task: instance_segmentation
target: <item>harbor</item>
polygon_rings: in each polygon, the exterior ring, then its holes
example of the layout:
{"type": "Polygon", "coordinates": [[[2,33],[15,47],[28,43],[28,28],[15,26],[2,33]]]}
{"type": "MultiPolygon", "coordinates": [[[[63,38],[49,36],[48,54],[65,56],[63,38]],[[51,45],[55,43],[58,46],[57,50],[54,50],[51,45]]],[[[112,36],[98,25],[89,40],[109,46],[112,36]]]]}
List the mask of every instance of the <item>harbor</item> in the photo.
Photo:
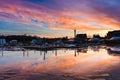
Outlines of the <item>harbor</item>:
{"type": "Polygon", "coordinates": [[[120,0],[0,0],[0,80],[120,80],[120,0]]]}

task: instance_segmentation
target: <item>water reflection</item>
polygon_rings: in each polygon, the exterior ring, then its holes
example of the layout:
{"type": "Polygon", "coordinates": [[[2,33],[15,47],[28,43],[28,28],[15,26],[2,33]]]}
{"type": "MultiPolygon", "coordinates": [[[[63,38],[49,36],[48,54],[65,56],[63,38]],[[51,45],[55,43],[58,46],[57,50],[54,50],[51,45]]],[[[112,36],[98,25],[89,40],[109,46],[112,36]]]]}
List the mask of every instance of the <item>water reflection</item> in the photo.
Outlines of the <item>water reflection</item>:
{"type": "Polygon", "coordinates": [[[4,56],[3,53],[3,51],[0,52],[0,53],[2,57],[4,56]]]}
{"type": "Polygon", "coordinates": [[[120,56],[120,47],[109,47],[107,50],[108,54],[114,56],[120,56]]]}
{"type": "Polygon", "coordinates": [[[44,51],[44,55],[43,60],[45,60],[45,56],[47,52],[48,51],[44,51]]]}
{"type": "Polygon", "coordinates": [[[75,58],[77,55],[77,51],[75,49],[75,56],[74,54],[75,58]]]}
{"type": "Polygon", "coordinates": [[[55,56],[57,56],[57,49],[55,49],[55,56]]]}
{"type": "MultiPolygon", "coordinates": [[[[23,78],[24,76],[25,80],[29,80],[28,77],[36,77],[40,76],[49,77],[53,75],[54,75],[55,79],[50,79],[52,80],[56,80],[56,78],[61,80],[64,78],[66,78],[66,80],[70,80],[70,78],[73,78],[73,80],[79,80],[84,78],[84,80],[90,80],[99,79],[101,78],[107,80],[112,80],[111,77],[112,75],[112,78],[116,78],[113,80],[116,80],[120,77],[116,77],[116,75],[120,74],[119,67],[120,59],[118,56],[114,56],[110,54],[116,54],[112,52],[115,50],[114,47],[110,47],[104,48],[104,46],[89,46],[89,47],[73,49],[57,49],[49,51],[37,51],[33,50],[17,51],[4,51],[0,53],[2,57],[0,59],[0,74],[3,74],[7,72],[5,71],[12,70],[15,74],[16,76],[15,78],[18,80],[18,76],[21,80],[24,79],[20,77],[22,76],[23,78]],[[115,69],[118,69],[117,73],[116,73],[115,69]],[[46,75],[46,73],[48,74],[50,75],[46,75]],[[16,74],[20,74],[19,75],[16,75],[16,74]],[[33,76],[28,76],[31,75],[33,76]],[[65,76],[68,75],[67,77],[65,76]],[[57,77],[60,76],[59,78],[57,77]],[[16,71],[17,69],[17,73],[16,71]],[[44,72],[44,76],[43,74],[44,72]],[[1,71],[2,70],[4,71],[1,71]]],[[[50,80],[48,79],[50,78],[46,79],[44,80],[50,80]]],[[[13,80],[16,80],[13,78],[12,76],[13,80]]],[[[119,51],[118,49],[117,51],[119,51]]],[[[43,77],[39,77],[41,78],[43,77]]]]}
{"type": "Polygon", "coordinates": [[[24,49],[23,53],[23,57],[29,57],[29,51],[27,50],[25,51],[24,49]]]}
{"type": "Polygon", "coordinates": [[[100,51],[98,50],[102,47],[100,46],[89,46],[89,48],[95,52],[96,51],[100,51]]]}
{"type": "MultiPolygon", "coordinates": [[[[102,51],[98,51],[101,49],[105,49],[109,55],[114,54],[120,54],[120,47],[109,47],[105,48],[102,46],[103,47],[99,46],[90,46],[88,47],[81,48],[71,49],[61,49],[63,50],[59,49],[55,49],[50,51],[49,52],[54,53],[52,55],[58,56],[58,52],[61,51],[62,51],[62,54],[68,54],[67,51],[70,50],[68,51],[73,51],[74,53],[75,58],[77,56],[79,56],[79,54],[89,53],[88,54],[90,53],[87,51],[94,51],[91,53],[95,53],[97,50],[98,53],[102,51]]],[[[22,53],[23,57],[27,56],[25,57],[29,57],[30,54],[28,53],[32,52],[33,54],[31,55],[36,54],[39,52],[41,57],[43,53],[43,60],[45,60],[48,53],[49,56],[48,50],[47,52],[47,50],[43,51],[40,50],[40,51],[33,50],[33,52],[30,50],[24,50],[22,51],[7,51],[10,52],[15,52],[19,53],[22,52],[23,54],[22,53]]],[[[0,51],[1,56],[6,56],[3,54],[7,52],[6,51],[2,51],[4,50],[0,51]]]]}

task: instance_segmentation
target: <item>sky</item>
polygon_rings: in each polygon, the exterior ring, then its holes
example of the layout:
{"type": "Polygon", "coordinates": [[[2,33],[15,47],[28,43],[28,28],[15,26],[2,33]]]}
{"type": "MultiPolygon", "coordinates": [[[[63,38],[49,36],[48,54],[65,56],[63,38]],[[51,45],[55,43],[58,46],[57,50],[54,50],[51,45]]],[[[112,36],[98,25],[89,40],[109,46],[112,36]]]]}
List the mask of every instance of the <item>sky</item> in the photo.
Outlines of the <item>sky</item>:
{"type": "Polygon", "coordinates": [[[88,33],[88,36],[92,36],[94,34],[100,34],[101,36],[105,36],[108,31],[116,30],[120,29],[120,0],[0,0],[0,34],[12,35],[15,34],[26,34],[35,35],[43,37],[65,37],[63,36],[73,37],[73,30],[76,29],[78,34],[88,33]]]}

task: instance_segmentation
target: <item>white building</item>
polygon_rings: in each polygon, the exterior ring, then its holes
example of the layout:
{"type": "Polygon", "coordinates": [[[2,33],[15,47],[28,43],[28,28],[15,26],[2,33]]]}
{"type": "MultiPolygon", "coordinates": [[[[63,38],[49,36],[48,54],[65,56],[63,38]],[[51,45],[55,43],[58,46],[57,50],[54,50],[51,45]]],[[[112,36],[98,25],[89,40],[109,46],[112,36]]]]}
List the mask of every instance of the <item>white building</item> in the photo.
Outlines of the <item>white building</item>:
{"type": "Polygon", "coordinates": [[[38,40],[34,39],[29,43],[33,44],[37,44],[38,42],[38,40]]]}
{"type": "Polygon", "coordinates": [[[113,37],[109,39],[111,40],[109,41],[120,41],[120,37],[113,37]]]}
{"type": "Polygon", "coordinates": [[[4,45],[7,44],[7,43],[5,39],[0,39],[0,45],[4,45]]]}
{"type": "Polygon", "coordinates": [[[12,40],[11,39],[10,44],[17,44],[18,43],[17,40],[12,40]]]}
{"type": "Polygon", "coordinates": [[[100,38],[93,38],[88,40],[90,42],[97,42],[101,40],[100,38]]]}

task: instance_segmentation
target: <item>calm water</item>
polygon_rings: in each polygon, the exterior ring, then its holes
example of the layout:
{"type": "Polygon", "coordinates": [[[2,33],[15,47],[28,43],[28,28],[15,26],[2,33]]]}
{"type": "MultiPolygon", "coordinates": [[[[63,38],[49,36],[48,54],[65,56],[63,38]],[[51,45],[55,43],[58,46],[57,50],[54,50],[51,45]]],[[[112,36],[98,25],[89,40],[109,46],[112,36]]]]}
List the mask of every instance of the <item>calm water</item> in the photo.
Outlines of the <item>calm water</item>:
{"type": "Polygon", "coordinates": [[[120,48],[118,47],[117,46],[117,51],[113,51],[116,50],[116,47],[94,46],[92,47],[83,48],[77,49],[61,49],[49,51],[36,51],[32,50],[20,51],[6,51],[0,52],[0,80],[42,80],[120,80],[120,57],[118,53],[120,48]]]}

